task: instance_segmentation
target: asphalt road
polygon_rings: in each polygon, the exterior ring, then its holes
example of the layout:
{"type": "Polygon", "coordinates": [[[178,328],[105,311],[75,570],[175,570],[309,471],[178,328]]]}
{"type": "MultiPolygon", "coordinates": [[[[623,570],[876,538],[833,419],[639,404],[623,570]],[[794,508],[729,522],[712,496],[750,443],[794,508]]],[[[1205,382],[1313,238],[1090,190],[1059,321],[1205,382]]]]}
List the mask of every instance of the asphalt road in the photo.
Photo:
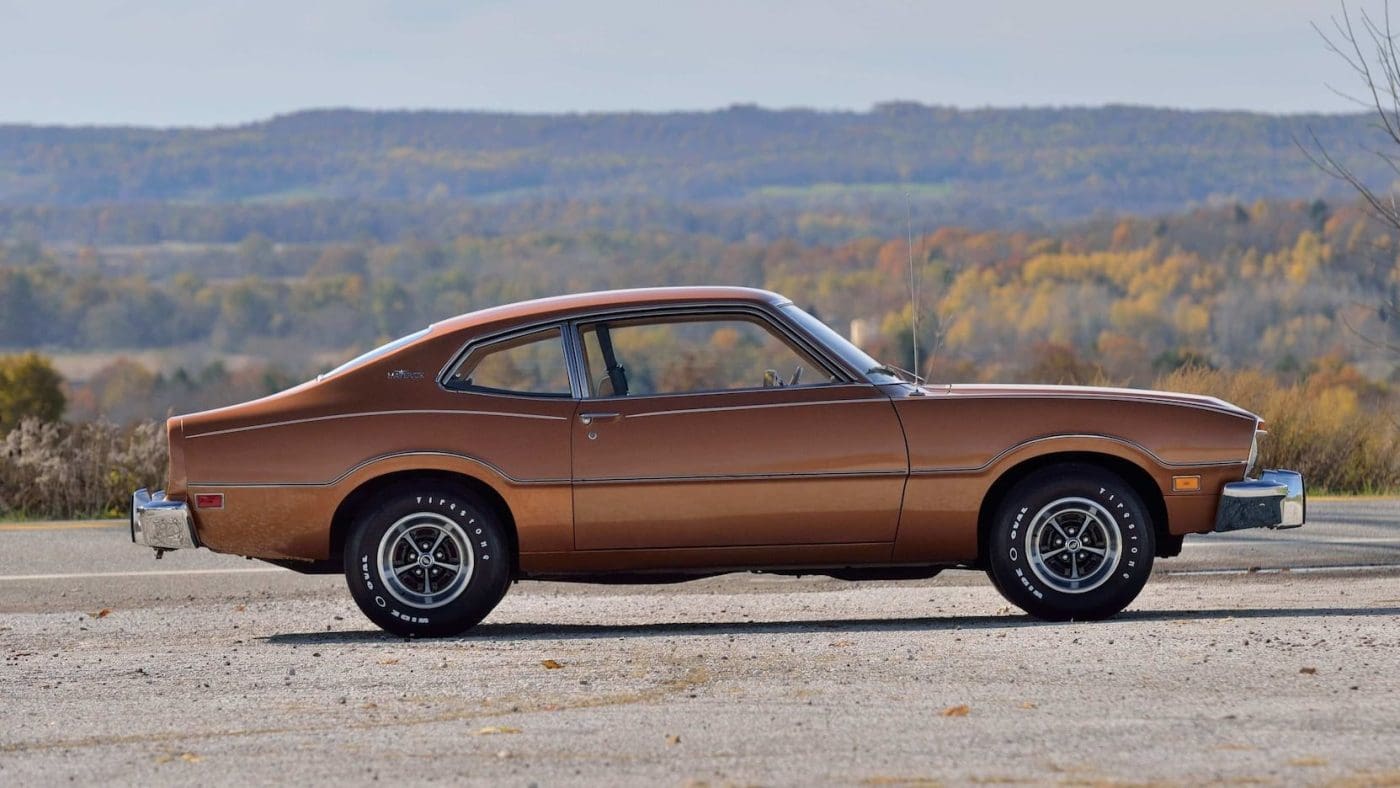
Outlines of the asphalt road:
{"type": "Polygon", "coordinates": [[[1400,500],[1311,501],[1309,525],[1300,530],[1191,537],[1181,557],[1158,563],[1158,575],[1131,609],[1108,623],[1046,625],[1012,611],[977,572],[948,572],[929,582],[852,584],[824,579],[737,575],[674,586],[636,588],[519,583],[482,627],[464,638],[410,642],[381,634],[360,617],[338,577],[310,577],[204,551],[170,554],[158,562],[128,542],[123,523],[0,524],[0,784],[80,782],[404,782],[708,784],[1157,783],[1230,782],[1400,784],[1400,500]]]}

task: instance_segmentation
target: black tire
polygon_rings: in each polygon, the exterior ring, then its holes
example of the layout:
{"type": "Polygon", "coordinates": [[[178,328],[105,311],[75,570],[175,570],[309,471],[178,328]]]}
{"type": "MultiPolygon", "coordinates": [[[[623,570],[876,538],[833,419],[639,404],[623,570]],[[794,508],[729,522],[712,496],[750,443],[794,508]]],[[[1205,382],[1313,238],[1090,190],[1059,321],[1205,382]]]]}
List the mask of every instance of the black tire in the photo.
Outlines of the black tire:
{"type": "Polygon", "coordinates": [[[345,576],[353,598],[367,617],[388,632],[401,636],[438,637],[460,634],[481,621],[502,599],[511,581],[511,540],[499,514],[470,491],[435,480],[396,486],[375,500],[354,523],[344,547],[345,576]],[[401,579],[396,583],[386,578],[386,568],[397,568],[401,579]],[[421,549],[431,541],[430,550],[421,549]]]}
{"type": "Polygon", "coordinates": [[[1119,613],[1136,598],[1150,575],[1155,554],[1155,533],[1151,515],[1135,490],[1119,476],[1097,466],[1068,462],[1037,471],[1016,484],[1003,499],[989,527],[987,571],[995,587],[1008,601],[1035,617],[1052,621],[1105,619],[1119,613]]]}

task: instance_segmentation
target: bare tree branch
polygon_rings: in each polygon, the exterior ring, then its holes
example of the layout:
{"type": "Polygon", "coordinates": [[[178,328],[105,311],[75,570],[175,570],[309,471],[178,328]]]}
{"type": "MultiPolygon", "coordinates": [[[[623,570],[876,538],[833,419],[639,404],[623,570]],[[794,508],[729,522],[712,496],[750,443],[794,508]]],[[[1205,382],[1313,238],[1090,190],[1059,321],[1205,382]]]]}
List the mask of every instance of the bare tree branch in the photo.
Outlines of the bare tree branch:
{"type": "MultiPolygon", "coordinates": [[[[1359,147],[1364,153],[1381,161],[1395,176],[1400,176],[1400,51],[1387,0],[1379,21],[1364,8],[1354,17],[1345,0],[1340,1],[1340,14],[1329,17],[1333,33],[1316,24],[1312,25],[1328,51],[1337,56],[1357,77],[1370,101],[1360,100],[1328,85],[1333,93],[1366,107],[1373,114],[1374,128],[1395,148],[1387,150],[1363,144],[1359,147]]],[[[1391,188],[1381,192],[1364,181],[1358,173],[1321,140],[1313,127],[1306,127],[1307,140],[1294,136],[1295,144],[1313,165],[1326,174],[1344,182],[1360,197],[1373,218],[1400,234],[1400,199],[1391,188]]],[[[1390,325],[1393,332],[1400,323],[1400,291],[1386,279],[1395,252],[1389,249],[1390,261],[1384,264],[1378,260],[1373,284],[1381,295],[1366,308],[1374,309],[1382,324],[1390,325]]],[[[1370,335],[1357,328],[1343,312],[1339,318],[1349,331],[1372,347],[1400,356],[1400,343],[1370,335]]]]}

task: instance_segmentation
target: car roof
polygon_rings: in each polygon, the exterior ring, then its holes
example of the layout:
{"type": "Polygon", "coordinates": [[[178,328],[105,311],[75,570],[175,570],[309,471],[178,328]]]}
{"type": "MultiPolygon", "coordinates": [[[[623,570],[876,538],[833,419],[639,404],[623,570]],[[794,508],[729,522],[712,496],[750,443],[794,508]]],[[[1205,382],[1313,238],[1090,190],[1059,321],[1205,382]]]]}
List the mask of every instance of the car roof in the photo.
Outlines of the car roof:
{"type": "Polygon", "coordinates": [[[548,297],[487,308],[441,321],[431,326],[431,334],[437,335],[469,328],[541,318],[566,317],[571,314],[616,307],[632,307],[661,306],[700,302],[742,303],[775,306],[790,303],[788,299],[776,293],[756,288],[724,286],[686,286],[608,290],[548,297]]]}

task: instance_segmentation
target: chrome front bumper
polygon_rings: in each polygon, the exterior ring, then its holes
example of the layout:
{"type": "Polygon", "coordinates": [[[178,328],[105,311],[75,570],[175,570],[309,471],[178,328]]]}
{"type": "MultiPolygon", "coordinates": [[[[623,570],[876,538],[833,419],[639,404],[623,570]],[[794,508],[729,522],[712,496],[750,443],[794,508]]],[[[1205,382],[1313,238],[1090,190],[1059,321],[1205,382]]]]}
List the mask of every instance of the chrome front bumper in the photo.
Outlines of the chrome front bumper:
{"type": "Polygon", "coordinates": [[[1306,513],[1306,493],[1302,476],[1298,472],[1285,470],[1265,470],[1260,478],[1225,484],[1217,513],[1214,530],[1219,532],[1256,528],[1295,528],[1304,525],[1306,513]]]}
{"type": "Polygon", "coordinates": [[[167,499],[164,491],[149,492],[144,487],[133,493],[130,523],[132,542],[161,550],[194,548],[198,546],[188,505],[184,502],[167,499]]]}

